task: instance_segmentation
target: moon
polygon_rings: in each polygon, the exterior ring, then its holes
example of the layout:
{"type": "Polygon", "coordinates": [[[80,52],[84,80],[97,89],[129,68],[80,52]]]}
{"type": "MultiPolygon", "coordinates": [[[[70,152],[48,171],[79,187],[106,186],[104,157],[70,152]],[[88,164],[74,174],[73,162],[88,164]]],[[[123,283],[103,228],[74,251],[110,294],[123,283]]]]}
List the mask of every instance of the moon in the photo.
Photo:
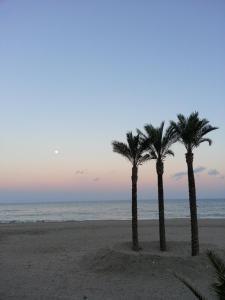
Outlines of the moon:
{"type": "Polygon", "coordinates": [[[59,153],[59,151],[60,150],[56,149],[52,152],[56,155],[60,154],[59,153]]]}

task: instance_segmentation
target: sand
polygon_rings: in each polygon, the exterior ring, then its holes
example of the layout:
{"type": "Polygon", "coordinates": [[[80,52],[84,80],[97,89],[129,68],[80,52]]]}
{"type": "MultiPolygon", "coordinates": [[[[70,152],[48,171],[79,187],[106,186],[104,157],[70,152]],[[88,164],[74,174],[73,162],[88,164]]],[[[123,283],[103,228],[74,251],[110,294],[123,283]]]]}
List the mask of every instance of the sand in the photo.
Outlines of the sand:
{"type": "Polygon", "coordinates": [[[127,299],[131,300],[144,299],[195,299],[191,293],[174,275],[174,272],[192,281],[197,288],[210,299],[215,299],[210,289],[210,284],[214,278],[213,270],[205,254],[206,249],[214,249],[225,259],[225,220],[200,220],[199,224],[201,248],[201,255],[197,257],[190,257],[190,228],[189,220],[178,220],[166,221],[167,229],[168,251],[162,254],[158,249],[158,221],[139,221],[139,227],[140,243],[143,249],[139,254],[130,250],[130,221],[95,221],[51,223],[15,224],[0,224],[0,300],[15,299],[43,299],[95,299],[127,299]]]}

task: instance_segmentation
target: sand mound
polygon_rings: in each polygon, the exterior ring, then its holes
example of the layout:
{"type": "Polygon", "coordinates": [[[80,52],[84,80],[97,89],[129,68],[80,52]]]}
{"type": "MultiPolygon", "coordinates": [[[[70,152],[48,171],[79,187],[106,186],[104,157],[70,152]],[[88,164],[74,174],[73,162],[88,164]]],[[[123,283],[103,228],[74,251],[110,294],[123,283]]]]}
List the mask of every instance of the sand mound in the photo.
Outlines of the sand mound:
{"type": "MultiPolygon", "coordinates": [[[[170,257],[179,257],[183,258],[192,256],[191,255],[191,243],[186,241],[171,241],[167,242],[167,250],[163,252],[159,250],[159,242],[157,241],[154,241],[150,242],[143,242],[140,244],[141,248],[141,252],[135,252],[131,250],[131,243],[127,242],[128,243],[122,243],[114,245],[113,250],[116,251],[120,252],[125,253],[128,255],[136,255],[149,256],[170,257]]],[[[211,249],[215,249],[215,245],[211,244],[201,244],[200,248],[201,252],[201,253],[205,253],[206,251],[211,249]]]]}
{"type": "Polygon", "coordinates": [[[138,252],[131,251],[131,243],[123,243],[114,245],[112,248],[107,248],[101,249],[95,253],[84,256],[81,262],[82,267],[94,272],[116,272],[133,273],[148,272],[159,273],[165,272],[187,274],[193,274],[195,278],[197,273],[207,272],[212,268],[206,255],[206,249],[215,249],[214,245],[207,244],[201,245],[201,254],[197,257],[191,257],[190,252],[190,243],[186,242],[168,242],[168,252],[162,252],[158,250],[158,242],[146,242],[141,244],[144,249],[138,252]]]}

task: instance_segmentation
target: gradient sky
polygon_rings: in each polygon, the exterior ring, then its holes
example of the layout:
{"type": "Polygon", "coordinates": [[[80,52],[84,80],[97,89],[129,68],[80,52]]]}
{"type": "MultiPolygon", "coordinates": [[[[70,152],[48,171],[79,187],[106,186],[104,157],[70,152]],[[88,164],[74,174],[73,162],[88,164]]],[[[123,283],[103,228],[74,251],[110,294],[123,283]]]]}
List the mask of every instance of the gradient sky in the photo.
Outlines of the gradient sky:
{"type": "MultiPolygon", "coordinates": [[[[197,192],[200,198],[224,197],[225,193],[225,22],[225,2],[221,0],[170,0],[144,1],[122,0],[86,0],[37,0],[0,0],[0,201],[28,201],[104,199],[128,199],[130,195],[130,178],[131,168],[128,162],[118,155],[112,152],[111,141],[115,139],[124,141],[126,132],[141,127],[148,122],[158,126],[162,120],[168,121],[176,118],[177,113],[188,114],[196,110],[200,112],[200,116],[209,119],[212,125],[219,126],[220,129],[210,134],[214,144],[210,147],[206,144],[195,151],[195,160],[197,192]]],[[[182,145],[174,145],[176,156],[167,160],[165,164],[165,196],[171,198],[187,198],[186,164],[184,158],[185,150],[182,145]]],[[[152,161],[141,167],[139,174],[139,198],[156,198],[156,185],[155,162],[152,161]]]]}

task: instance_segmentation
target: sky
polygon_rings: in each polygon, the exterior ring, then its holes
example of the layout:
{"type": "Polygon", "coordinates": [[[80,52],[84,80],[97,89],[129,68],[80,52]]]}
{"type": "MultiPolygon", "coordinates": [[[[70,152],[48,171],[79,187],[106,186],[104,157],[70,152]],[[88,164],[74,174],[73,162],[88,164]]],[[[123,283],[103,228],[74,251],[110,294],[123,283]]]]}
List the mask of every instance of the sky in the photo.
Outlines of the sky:
{"type": "MultiPolygon", "coordinates": [[[[225,84],[225,2],[221,0],[172,0],[142,1],[126,0],[61,0],[0,0],[0,202],[33,201],[88,200],[112,200],[130,198],[131,188],[131,165],[122,157],[112,151],[111,140],[125,141],[127,131],[141,129],[147,122],[157,126],[164,120],[168,126],[170,120],[175,120],[178,112],[187,116],[193,111],[199,111],[200,117],[208,119],[213,126],[218,126],[219,130],[210,133],[213,143],[211,147],[203,143],[194,153],[194,165],[198,198],[225,198],[225,84]]],[[[164,188],[166,198],[188,198],[188,192],[184,146],[176,144],[173,148],[176,157],[165,160],[164,188]]],[[[156,198],[157,194],[155,162],[151,161],[139,168],[138,195],[142,199],[156,198]]]]}

